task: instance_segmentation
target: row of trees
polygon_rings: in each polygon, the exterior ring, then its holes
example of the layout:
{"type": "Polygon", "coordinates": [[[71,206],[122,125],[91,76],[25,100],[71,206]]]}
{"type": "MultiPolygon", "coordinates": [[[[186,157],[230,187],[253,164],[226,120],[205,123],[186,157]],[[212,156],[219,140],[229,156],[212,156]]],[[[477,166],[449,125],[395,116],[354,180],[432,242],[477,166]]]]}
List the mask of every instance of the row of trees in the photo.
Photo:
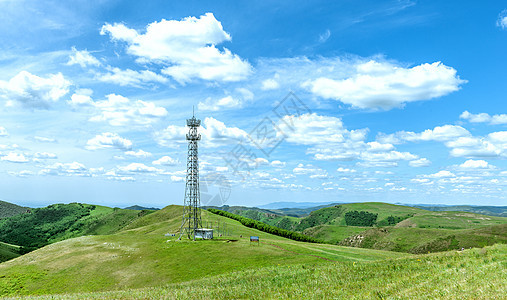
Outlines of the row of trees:
{"type": "Polygon", "coordinates": [[[208,211],[212,213],[233,219],[238,221],[242,224],[247,227],[254,228],[264,232],[287,238],[298,241],[307,242],[317,243],[321,243],[323,242],[314,238],[307,236],[303,234],[283,229],[273,226],[248,218],[228,212],[216,209],[209,208],[208,211]]]}
{"type": "Polygon", "coordinates": [[[345,213],[345,219],[346,225],[351,226],[372,226],[376,224],[376,222],[378,214],[368,212],[364,211],[350,211],[345,213]]]}

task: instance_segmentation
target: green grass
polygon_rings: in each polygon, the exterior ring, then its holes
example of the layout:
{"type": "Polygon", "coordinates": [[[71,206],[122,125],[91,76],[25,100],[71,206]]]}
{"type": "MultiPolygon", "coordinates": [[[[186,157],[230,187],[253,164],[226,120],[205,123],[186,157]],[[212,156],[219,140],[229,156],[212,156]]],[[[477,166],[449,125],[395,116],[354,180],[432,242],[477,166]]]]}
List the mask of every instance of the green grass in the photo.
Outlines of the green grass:
{"type": "Polygon", "coordinates": [[[20,256],[20,247],[18,246],[0,242],[0,263],[9,260],[20,256]]]}
{"type": "Polygon", "coordinates": [[[253,268],[181,283],[165,285],[161,287],[102,292],[43,296],[35,299],[284,299],[288,298],[309,299],[504,299],[507,291],[507,245],[496,245],[488,248],[448,252],[369,262],[347,262],[318,264],[304,263],[253,268]]]}
{"type": "Polygon", "coordinates": [[[29,209],[26,207],[19,206],[8,202],[2,201],[0,199],[0,219],[5,218],[11,217],[17,215],[24,213],[29,209]]]}
{"type": "Polygon", "coordinates": [[[274,266],[290,266],[295,264],[320,265],[340,262],[359,261],[372,261],[403,257],[409,254],[318,244],[309,244],[290,240],[245,227],[236,221],[202,211],[204,222],[221,222],[221,226],[226,225],[231,236],[210,240],[193,242],[188,240],[175,241],[175,237],[164,237],[165,232],[176,233],[181,223],[181,206],[170,206],[162,210],[135,220],[120,232],[110,235],[79,237],[52,244],[0,265],[0,296],[29,295],[82,292],[88,292],[162,286],[171,283],[186,282],[235,272],[274,266]],[[260,236],[260,245],[250,244],[249,239],[251,235],[260,236]]]}

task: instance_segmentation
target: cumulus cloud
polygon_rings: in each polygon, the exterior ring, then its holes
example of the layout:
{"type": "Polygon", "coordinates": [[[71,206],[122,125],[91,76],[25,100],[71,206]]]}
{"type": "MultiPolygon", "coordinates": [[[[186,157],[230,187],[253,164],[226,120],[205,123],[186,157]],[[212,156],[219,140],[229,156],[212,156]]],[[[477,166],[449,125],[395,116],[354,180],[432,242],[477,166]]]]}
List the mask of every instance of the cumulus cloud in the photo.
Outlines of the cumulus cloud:
{"type": "Polygon", "coordinates": [[[275,160],[271,162],[270,165],[277,168],[281,168],[285,167],[286,163],[278,160],[275,160]]]}
{"type": "Polygon", "coordinates": [[[5,128],[5,127],[0,126],[0,137],[4,137],[9,135],[6,129],[5,128]]]}
{"type": "Polygon", "coordinates": [[[91,89],[79,89],[71,96],[71,100],[67,101],[68,104],[75,107],[86,106],[92,106],[95,104],[91,97],[91,96],[93,92],[91,89]]]}
{"type": "Polygon", "coordinates": [[[159,173],[163,171],[154,167],[147,166],[141,163],[132,163],[126,166],[121,166],[117,168],[121,173],[148,173],[146,174],[155,173],[159,173]]]}
{"type": "Polygon", "coordinates": [[[430,178],[449,178],[457,176],[455,174],[451,172],[446,170],[443,170],[436,173],[427,175],[423,175],[423,177],[430,178]]]}
{"type": "Polygon", "coordinates": [[[332,75],[307,81],[303,86],[310,90],[314,94],[324,98],[337,100],[357,108],[376,109],[388,109],[399,107],[408,102],[427,100],[443,96],[458,90],[465,81],[460,79],[455,69],[438,62],[430,64],[426,63],[410,68],[399,66],[389,62],[372,60],[365,62],[358,62],[352,75],[344,76],[338,73],[335,79],[332,75]]]}
{"type": "Polygon", "coordinates": [[[209,97],[203,102],[198,102],[198,109],[206,111],[217,111],[225,109],[238,108],[242,107],[244,104],[246,102],[253,99],[254,95],[251,91],[245,88],[237,88],[234,96],[230,95],[224,97],[217,100],[213,99],[214,98],[209,97]]]}
{"type": "Polygon", "coordinates": [[[323,179],[328,178],[328,174],[326,170],[320,168],[312,165],[310,164],[298,164],[298,166],[293,169],[293,173],[297,175],[309,175],[310,178],[314,178],[323,179]]]}
{"type": "Polygon", "coordinates": [[[156,165],[173,166],[178,164],[179,162],[178,160],[174,159],[169,156],[164,156],[159,159],[152,162],[152,164],[156,165]]]}
{"type": "Polygon", "coordinates": [[[12,106],[19,102],[24,108],[38,109],[49,109],[51,105],[68,93],[71,83],[60,73],[48,75],[46,78],[37,76],[26,71],[22,71],[8,81],[0,81],[0,97],[6,100],[6,106],[12,106]]]}
{"type": "Polygon", "coordinates": [[[280,86],[279,81],[278,83],[279,76],[277,73],[274,78],[270,78],[263,81],[262,80],[261,90],[263,90],[265,91],[278,89],[280,86]]]}
{"type": "Polygon", "coordinates": [[[137,71],[129,69],[123,70],[119,68],[115,67],[108,67],[108,73],[100,74],[97,75],[97,79],[101,81],[106,82],[117,84],[121,86],[127,86],[142,87],[147,85],[151,83],[167,83],[169,79],[161,75],[148,70],[137,71]]]}
{"type": "Polygon", "coordinates": [[[84,68],[87,66],[101,66],[101,62],[97,59],[86,50],[82,50],[80,51],[78,50],[74,47],[72,47],[72,53],[69,57],[69,62],[68,60],[67,65],[75,65],[77,64],[84,68]]]}
{"type": "MultiPolygon", "coordinates": [[[[248,134],[244,131],[236,127],[228,127],[222,122],[208,116],[204,121],[202,126],[199,131],[202,136],[202,145],[205,147],[216,147],[240,142],[248,140],[248,134]]],[[[173,147],[186,142],[185,134],[188,133],[188,128],[184,126],[169,125],[166,129],[155,133],[155,138],[159,145],[167,147],[173,147]]]]}
{"type": "Polygon", "coordinates": [[[461,137],[466,137],[471,136],[470,132],[464,128],[460,126],[452,125],[445,125],[441,126],[437,126],[433,129],[428,129],[424,131],[419,133],[403,131],[398,132],[394,134],[389,135],[379,134],[377,140],[384,142],[400,143],[402,141],[408,141],[412,142],[423,141],[438,141],[442,142],[454,140],[461,137]]]}
{"type": "Polygon", "coordinates": [[[426,167],[430,165],[432,163],[426,158],[421,158],[419,159],[413,160],[409,162],[409,166],[414,167],[426,167]]]}
{"type": "Polygon", "coordinates": [[[90,176],[89,170],[82,164],[77,162],[70,163],[57,163],[47,166],[38,173],[41,175],[65,176],[90,176]]]}
{"type": "Polygon", "coordinates": [[[140,150],[136,151],[126,151],[124,154],[127,156],[138,158],[142,158],[144,159],[152,156],[153,155],[149,152],[143,151],[144,150],[140,150]]]}
{"type": "Polygon", "coordinates": [[[494,125],[503,124],[507,124],[507,114],[504,114],[490,115],[486,113],[473,114],[467,111],[464,111],[460,116],[461,119],[464,119],[470,121],[468,122],[477,123],[488,123],[494,125]]]}
{"type": "Polygon", "coordinates": [[[190,81],[195,78],[219,81],[236,81],[245,79],[251,72],[252,68],[250,64],[226,48],[219,49],[216,45],[231,40],[231,36],[223,30],[222,24],[217,20],[212,13],[207,13],[198,18],[194,17],[188,17],[181,20],[163,20],[149,24],[143,34],[122,24],[105,24],[102,28],[100,33],[104,35],[108,34],[112,40],[127,42],[127,52],[138,57],[141,62],[151,62],[169,64],[162,72],[172,77],[182,84],[190,81]]]}
{"type": "Polygon", "coordinates": [[[115,148],[126,151],[132,149],[132,143],[130,140],[120,137],[119,134],[106,132],[99,135],[87,141],[86,149],[90,150],[94,150],[108,148],[115,148]]]}
{"type": "Polygon", "coordinates": [[[153,102],[146,102],[141,100],[131,101],[127,98],[120,95],[110,94],[106,96],[107,100],[99,101],[94,103],[94,107],[99,110],[99,114],[89,119],[95,122],[101,121],[106,122],[113,126],[142,125],[146,126],[151,124],[157,120],[164,117],[168,114],[167,110],[163,107],[156,106],[153,102]]]}
{"type": "Polygon", "coordinates": [[[21,153],[11,152],[10,152],[6,155],[1,157],[0,159],[3,161],[5,161],[15,163],[26,163],[30,161],[21,153]]]}
{"type": "Polygon", "coordinates": [[[465,161],[463,164],[459,165],[459,168],[464,169],[492,169],[496,168],[494,166],[489,164],[487,161],[483,160],[475,160],[472,159],[465,161]]]}
{"type": "Polygon", "coordinates": [[[457,157],[468,157],[472,158],[495,157],[507,157],[507,131],[500,131],[491,133],[484,137],[462,137],[446,143],[444,144],[451,149],[450,155],[457,157]]]}
{"type": "Polygon", "coordinates": [[[57,159],[57,155],[53,153],[45,152],[39,152],[35,153],[34,157],[38,159],[57,159]]]}
{"type": "Polygon", "coordinates": [[[503,10],[499,15],[496,24],[499,27],[503,29],[507,29],[507,9],[505,10],[503,10]]]}

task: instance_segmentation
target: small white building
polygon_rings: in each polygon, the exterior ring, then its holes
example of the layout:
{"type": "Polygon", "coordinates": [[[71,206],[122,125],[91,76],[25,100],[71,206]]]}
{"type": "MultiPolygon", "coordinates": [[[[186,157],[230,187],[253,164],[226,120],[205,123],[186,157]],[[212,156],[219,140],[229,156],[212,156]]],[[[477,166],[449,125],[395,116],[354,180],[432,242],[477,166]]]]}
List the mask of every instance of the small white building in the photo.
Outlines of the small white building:
{"type": "Polygon", "coordinates": [[[213,239],[213,229],[201,228],[195,230],[195,238],[198,239],[213,239]]]}

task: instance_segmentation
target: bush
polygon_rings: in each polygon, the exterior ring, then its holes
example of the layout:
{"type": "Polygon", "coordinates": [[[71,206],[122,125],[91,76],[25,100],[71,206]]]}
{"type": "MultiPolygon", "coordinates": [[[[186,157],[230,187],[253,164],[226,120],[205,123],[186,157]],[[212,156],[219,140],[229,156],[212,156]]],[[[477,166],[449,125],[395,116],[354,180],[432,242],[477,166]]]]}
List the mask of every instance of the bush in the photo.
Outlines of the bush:
{"type": "Polygon", "coordinates": [[[226,217],[238,221],[242,224],[247,227],[254,228],[264,232],[287,238],[298,241],[316,243],[321,243],[323,242],[313,238],[300,233],[295,232],[283,229],[266,224],[259,221],[254,220],[228,212],[216,209],[209,208],[208,211],[212,213],[226,217]]]}
{"type": "Polygon", "coordinates": [[[376,224],[376,221],[378,214],[371,213],[364,211],[350,211],[346,213],[345,214],[345,219],[346,225],[351,226],[372,226],[376,224]]]}

